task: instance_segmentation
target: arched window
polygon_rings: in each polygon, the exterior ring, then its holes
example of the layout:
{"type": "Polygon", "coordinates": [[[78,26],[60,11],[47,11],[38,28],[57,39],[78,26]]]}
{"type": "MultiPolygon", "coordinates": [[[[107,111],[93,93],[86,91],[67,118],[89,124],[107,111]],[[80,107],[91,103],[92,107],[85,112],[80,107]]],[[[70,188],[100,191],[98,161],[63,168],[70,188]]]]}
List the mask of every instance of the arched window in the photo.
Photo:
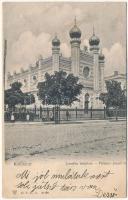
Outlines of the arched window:
{"type": "Polygon", "coordinates": [[[84,67],[83,72],[83,76],[86,78],[88,78],[90,73],[90,71],[89,67],[84,67]]]}

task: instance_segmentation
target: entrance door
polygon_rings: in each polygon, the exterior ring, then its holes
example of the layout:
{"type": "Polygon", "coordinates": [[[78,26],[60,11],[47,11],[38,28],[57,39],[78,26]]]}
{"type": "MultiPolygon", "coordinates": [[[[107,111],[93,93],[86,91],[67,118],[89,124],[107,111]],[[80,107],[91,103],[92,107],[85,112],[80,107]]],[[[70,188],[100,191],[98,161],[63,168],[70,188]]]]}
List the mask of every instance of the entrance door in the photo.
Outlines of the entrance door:
{"type": "Polygon", "coordinates": [[[88,112],[89,104],[89,94],[87,92],[85,95],[85,111],[88,112]]]}

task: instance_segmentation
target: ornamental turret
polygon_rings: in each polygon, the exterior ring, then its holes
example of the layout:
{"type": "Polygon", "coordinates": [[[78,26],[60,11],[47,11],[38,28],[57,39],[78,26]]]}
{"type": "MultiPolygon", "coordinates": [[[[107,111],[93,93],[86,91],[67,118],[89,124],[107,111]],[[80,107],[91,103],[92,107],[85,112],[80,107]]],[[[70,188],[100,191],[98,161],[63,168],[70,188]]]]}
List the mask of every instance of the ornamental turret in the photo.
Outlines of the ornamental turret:
{"type": "Polygon", "coordinates": [[[93,55],[93,66],[94,82],[94,91],[97,93],[99,90],[99,47],[100,39],[95,35],[94,26],[93,29],[93,34],[89,40],[90,48],[90,50],[93,55]]]}
{"type": "Polygon", "coordinates": [[[59,71],[59,61],[60,47],[60,41],[57,36],[56,34],[52,41],[52,63],[53,73],[55,71],[59,71]]]}
{"type": "Polygon", "coordinates": [[[100,88],[101,92],[104,92],[104,71],[105,57],[103,53],[102,53],[102,49],[99,55],[99,65],[100,79],[100,88]]]}
{"type": "Polygon", "coordinates": [[[93,29],[93,34],[89,40],[90,50],[91,51],[95,51],[93,50],[98,51],[99,51],[99,47],[100,39],[99,40],[98,36],[95,35],[94,26],[93,29]]]}
{"type": "Polygon", "coordinates": [[[76,19],[75,17],[74,25],[71,29],[69,33],[71,40],[70,39],[71,47],[71,60],[72,64],[71,65],[72,73],[77,76],[79,75],[80,61],[80,51],[81,35],[81,31],[77,25],[76,20],[76,19]]]}

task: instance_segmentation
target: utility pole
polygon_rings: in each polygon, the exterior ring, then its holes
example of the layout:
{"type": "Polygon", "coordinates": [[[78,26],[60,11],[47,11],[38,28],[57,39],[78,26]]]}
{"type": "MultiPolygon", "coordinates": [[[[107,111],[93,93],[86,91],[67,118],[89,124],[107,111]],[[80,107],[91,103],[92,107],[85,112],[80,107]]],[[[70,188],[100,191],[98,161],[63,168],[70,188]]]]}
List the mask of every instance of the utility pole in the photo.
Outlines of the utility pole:
{"type": "Polygon", "coordinates": [[[3,65],[4,63],[3,69],[4,67],[3,72],[4,80],[3,78],[4,85],[4,89],[5,87],[5,76],[6,68],[6,64],[7,50],[7,40],[5,40],[4,43],[4,61],[3,65]]]}

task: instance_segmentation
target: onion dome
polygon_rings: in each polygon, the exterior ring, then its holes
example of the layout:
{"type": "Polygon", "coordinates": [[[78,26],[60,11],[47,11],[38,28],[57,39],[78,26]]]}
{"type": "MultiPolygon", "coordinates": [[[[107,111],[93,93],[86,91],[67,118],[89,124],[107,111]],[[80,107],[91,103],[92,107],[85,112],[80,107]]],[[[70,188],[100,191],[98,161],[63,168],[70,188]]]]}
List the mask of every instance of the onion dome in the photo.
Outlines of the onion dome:
{"type": "Polygon", "coordinates": [[[75,19],[75,23],[71,30],[70,30],[69,34],[71,38],[80,38],[81,36],[81,31],[76,24],[76,17],[75,19]]]}
{"type": "Polygon", "coordinates": [[[103,53],[102,54],[102,50],[99,55],[99,60],[104,60],[105,57],[103,53]]]}
{"type": "Polygon", "coordinates": [[[57,37],[56,35],[52,41],[52,45],[55,46],[60,46],[60,41],[57,37]]]}
{"type": "Polygon", "coordinates": [[[94,28],[93,29],[93,34],[91,38],[90,37],[89,42],[90,46],[97,45],[99,45],[100,41],[100,39],[95,35],[94,28]]]}

